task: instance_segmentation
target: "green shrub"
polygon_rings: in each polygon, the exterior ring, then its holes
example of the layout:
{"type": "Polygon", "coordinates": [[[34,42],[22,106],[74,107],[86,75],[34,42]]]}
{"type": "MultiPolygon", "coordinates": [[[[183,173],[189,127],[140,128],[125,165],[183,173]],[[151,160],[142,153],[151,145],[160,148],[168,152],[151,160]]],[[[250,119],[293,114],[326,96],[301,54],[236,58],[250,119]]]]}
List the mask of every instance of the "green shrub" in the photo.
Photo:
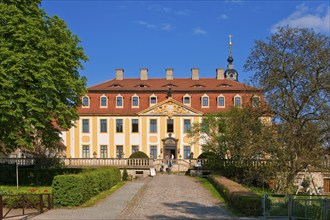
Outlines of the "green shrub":
{"type": "Polygon", "coordinates": [[[247,215],[259,216],[262,214],[262,210],[261,203],[262,197],[251,191],[242,186],[241,185],[226,178],[221,176],[216,176],[213,175],[209,176],[210,183],[211,181],[217,189],[218,190],[223,193],[231,204],[234,207],[247,215]]]}
{"type": "Polygon", "coordinates": [[[125,181],[129,180],[128,179],[128,173],[126,168],[124,168],[122,176],[122,180],[125,181]]]}
{"type": "Polygon", "coordinates": [[[129,158],[149,158],[148,155],[141,151],[137,151],[133,153],[132,153],[129,158]]]}
{"type": "Polygon", "coordinates": [[[54,206],[77,206],[85,202],[93,196],[94,196],[105,190],[109,189],[116,184],[121,180],[121,175],[119,169],[115,167],[109,168],[104,168],[86,171],[82,173],[78,174],[63,175],[59,175],[55,177],[52,184],[54,200],[54,206]]]}

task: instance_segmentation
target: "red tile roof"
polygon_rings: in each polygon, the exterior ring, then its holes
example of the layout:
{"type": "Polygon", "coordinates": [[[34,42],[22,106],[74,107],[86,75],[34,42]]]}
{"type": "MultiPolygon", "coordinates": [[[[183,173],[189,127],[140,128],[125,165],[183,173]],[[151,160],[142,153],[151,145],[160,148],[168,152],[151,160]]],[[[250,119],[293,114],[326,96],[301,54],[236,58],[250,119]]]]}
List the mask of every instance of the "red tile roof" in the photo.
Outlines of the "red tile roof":
{"type": "Polygon", "coordinates": [[[263,97],[260,89],[253,87],[228,79],[218,80],[214,78],[201,78],[198,80],[193,80],[190,78],[175,78],[172,80],[167,80],[164,78],[153,78],[146,80],[141,80],[138,78],[125,78],[127,79],[119,80],[113,79],[97,85],[88,88],[88,95],[90,99],[90,108],[85,108],[79,107],[78,110],[80,115],[135,115],[139,112],[150,107],[150,96],[153,94],[157,96],[157,104],[167,99],[168,85],[172,84],[172,98],[182,103],[183,102],[183,98],[187,93],[191,98],[191,105],[190,107],[204,113],[208,113],[227,110],[234,105],[234,96],[240,94],[243,100],[243,107],[245,103],[251,103],[251,97],[255,94],[259,95],[263,102],[263,97]],[[217,99],[220,94],[225,95],[225,108],[218,108],[217,103],[217,99]],[[205,93],[209,98],[209,108],[202,108],[201,103],[201,98],[205,93]],[[100,96],[105,95],[108,99],[108,108],[100,108],[100,96]],[[116,108],[116,97],[119,93],[123,98],[123,108],[116,108]],[[132,96],[136,94],[139,98],[139,108],[132,108],[132,96]]]}
{"type": "Polygon", "coordinates": [[[172,85],[172,91],[186,91],[184,92],[192,91],[206,91],[215,90],[219,91],[248,90],[259,90],[258,88],[252,87],[242,83],[228,79],[218,80],[214,78],[201,78],[198,80],[193,80],[190,78],[175,78],[172,80],[167,80],[164,78],[153,78],[146,80],[141,80],[138,78],[125,78],[127,79],[119,80],[113,79],[97,85],[89,87],[88,90],[89,92],[104,91],[150,91],[168,91],[168,85],[172,85]]]}

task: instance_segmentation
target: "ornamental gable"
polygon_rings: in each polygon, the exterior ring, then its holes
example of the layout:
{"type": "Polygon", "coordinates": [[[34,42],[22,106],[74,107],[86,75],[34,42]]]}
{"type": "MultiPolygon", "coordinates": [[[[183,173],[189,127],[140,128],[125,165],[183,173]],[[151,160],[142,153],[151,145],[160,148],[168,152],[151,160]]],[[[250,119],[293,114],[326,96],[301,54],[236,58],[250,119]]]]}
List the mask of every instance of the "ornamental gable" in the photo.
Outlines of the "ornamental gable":
{"type": "Polygon", "coordinates": [[[176,116],[201,116],[204,114],[203,113],[197,110],[187,106],[173,99],[168,99],[156,105],[146,109],[138,113],[138,115],[145,116],[171,116],[169,117],[176,116]]]}

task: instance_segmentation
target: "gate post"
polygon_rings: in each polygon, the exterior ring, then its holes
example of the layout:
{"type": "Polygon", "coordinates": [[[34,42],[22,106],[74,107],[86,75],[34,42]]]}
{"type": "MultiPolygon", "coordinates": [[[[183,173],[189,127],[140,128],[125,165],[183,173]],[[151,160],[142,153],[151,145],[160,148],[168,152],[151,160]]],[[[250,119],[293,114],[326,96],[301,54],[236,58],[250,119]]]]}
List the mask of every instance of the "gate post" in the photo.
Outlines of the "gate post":
{"type": "Polygon", "coordinates": [[[40,213],[43,213],[43,195],[41,194],[39,195],[40,209],[40,213]]]}
{"type": "Polygon", "coordinates": [[[322,202],[322,220],[327,220],[327,213],[328,215],[327,211],[328,213],[328,207],[330,203],[329,202],[330,200],[326,199],[323,199],[322,202]]]}
{"type": "Polygon", "coordinates": [[[292,195],[288,195],[288,219],[291,220],[292,218],[292,214],[293,202],[292,195]]]}
{"type": "Polygon", "coordinates": [[[3,206],[2,199],[2,195],[0,195],[0,220],[2,220],[3,216],[3,206]]]}

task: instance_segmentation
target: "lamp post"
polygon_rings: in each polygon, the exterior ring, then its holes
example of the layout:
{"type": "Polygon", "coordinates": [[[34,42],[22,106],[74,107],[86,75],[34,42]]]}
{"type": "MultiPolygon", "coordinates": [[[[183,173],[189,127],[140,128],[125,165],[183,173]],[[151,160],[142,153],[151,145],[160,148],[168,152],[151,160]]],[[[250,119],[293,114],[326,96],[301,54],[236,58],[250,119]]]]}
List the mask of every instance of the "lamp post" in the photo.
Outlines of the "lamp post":
{"type": "Polygon", "coordinates": [[[18,168],[18,156],[16,153],[16,178],[17,190],[19,186],[18,168]]]}

